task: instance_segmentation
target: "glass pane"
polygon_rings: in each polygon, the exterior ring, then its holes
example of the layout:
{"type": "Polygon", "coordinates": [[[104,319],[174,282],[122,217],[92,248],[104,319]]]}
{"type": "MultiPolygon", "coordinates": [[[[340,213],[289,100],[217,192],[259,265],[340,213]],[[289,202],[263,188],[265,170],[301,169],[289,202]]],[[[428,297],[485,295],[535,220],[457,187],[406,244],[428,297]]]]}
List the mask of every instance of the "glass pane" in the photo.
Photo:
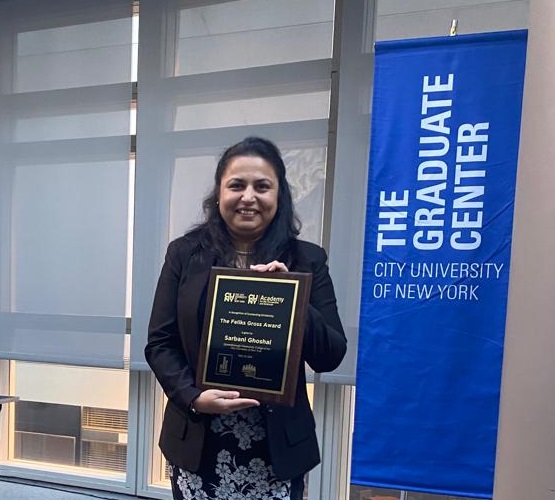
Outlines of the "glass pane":
{"type": "Polygon", "coordinates": [[[131,77],[131,35],[132,29],[131,18],[125,18],[72,26],[66,26],[19,33],[17,37],[17,47],[14,78],[14,92],[24,92],[63,89],[115,83],[128,82],[131,77]]]}
{"type": "Polygon", "coordinates": [[[180,14],[175,75],[186,75],[303,61],[330,58],[332,49],[334,5],[334,0],[282,0],[278,2],[261,2],[257,0],[240,0],[181,10],[180,14]]]}
{"type": "Polygon", "coordinates": [[[471,500],[473,499],[446,495],[441,495],[425,493],[413,492],[406,492],[406,500],[471,500]]]}
{"type": "Polygon", "coordinates": [[[465,498],[446,495],[441,495],[416,492],[403,492],[399,490],[365,487],[351,484],[349,500],[431,500],[472,500],[469,498],[465,498]]]}
{"type": "Polygon", "coordinates": [[[377,488],[370,488],[351,485],[350,496],[350,500],[399,500],[400,498],[401,492],[397,490],[389,490],[377,488]]]}
{"type": "Polygon", "coordinates": [[[329,107],[330,91],[311,92],[259,98],[243,99],[177,106],[174,126],[174,130],[180,131],[260,124],[290,122],[306,120],[327,119],[329,114],[329,107]]]}
{"type": "Polygon", "coordinates": [[[128,432],[128,372],[124,370],[110,370],[19,362],[14,362],[12,372],[14,391],[21,399],[14,407],[15,413],[13,435],[14,449],[10,460],[33,462],[45,467],[67,466],[95,470],[96,473],[125,476],[128,432]]]}
{"type": "Polygon", "coordinates": [[[13,142],[48,141],[64,139],[76,139],[96,137],[106,137],[128,135],[130,131],[130,109],[117,111],[91,112],[87,110],[80,112],[76,110],[70,114],[64,114],[59,111],[46,116],[42,115],[31,117],[19,118],[15,120],[13,142]]]}
{"type": "Polygon", "coordinates": [[[288,178],[291,188],[296,211],[302,223],[300,238],[319,244],[321,243],[322,231],[327,148],[315,146],[310,148],[294,149],[282,149],[283,158],[286,165],[288,178]]]}
{"type": "Polygon", "coordinates": [[[11,312],[119,316],[125,316],[127,250],[129,162],[124,161],[50,165],[22,165],[14,167],[11,211],[12,271],[11,312]]]}

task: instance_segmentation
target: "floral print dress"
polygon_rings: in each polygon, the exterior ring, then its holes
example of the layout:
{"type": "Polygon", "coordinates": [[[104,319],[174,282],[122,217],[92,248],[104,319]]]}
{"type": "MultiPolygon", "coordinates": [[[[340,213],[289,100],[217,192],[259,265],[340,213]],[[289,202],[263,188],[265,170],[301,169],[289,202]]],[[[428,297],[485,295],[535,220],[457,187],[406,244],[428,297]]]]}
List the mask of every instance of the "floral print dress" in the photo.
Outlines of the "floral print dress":
{"type": "Polygon", "coordinates": [[[181,500],[267,500],[278,499],[293,500],[302,499],[303,483],[302,477],[289,481],[281,481],[275,477],[269,459],[264,421],[259,408],[250,408],[236,412],[213,416],[208,424],[200,469],[195,473],[170,465],[170,472],[174,499],[181,500]]]}

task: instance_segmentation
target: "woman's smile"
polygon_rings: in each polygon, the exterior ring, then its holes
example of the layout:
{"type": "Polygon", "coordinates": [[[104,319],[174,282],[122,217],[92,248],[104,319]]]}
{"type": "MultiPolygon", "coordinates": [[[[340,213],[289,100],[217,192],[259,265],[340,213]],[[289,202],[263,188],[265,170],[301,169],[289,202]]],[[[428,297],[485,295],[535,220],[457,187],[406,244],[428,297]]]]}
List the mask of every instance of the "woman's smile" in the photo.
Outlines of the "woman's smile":
{"type": "Polygon", "coordinates": [[[250,209],[239,209],[236,211],[242,215],[251,216],[257,214],[258,212],[254,210],[250,209]]]}

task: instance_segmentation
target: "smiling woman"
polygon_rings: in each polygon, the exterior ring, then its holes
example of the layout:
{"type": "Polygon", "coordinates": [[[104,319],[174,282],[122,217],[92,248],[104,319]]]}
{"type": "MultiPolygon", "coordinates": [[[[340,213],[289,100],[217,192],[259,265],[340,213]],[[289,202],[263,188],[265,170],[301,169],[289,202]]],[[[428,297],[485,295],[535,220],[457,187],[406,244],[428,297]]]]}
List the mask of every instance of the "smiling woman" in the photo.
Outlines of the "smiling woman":
{"type": "MultiPolygon", "coordinates": [[[[278,270],[287,271],[287,266],[290,259],[291,244],[299,234],[301,224],[294,212],[290,187],[287,181],[285,165],[278,148],[270,141],[255,137],[249,137],[227,149],[220,158],[216,169],[212,191],[202,203],[206,221],[197,228],[203,245],[211,246],[227,265],[243,267],[254,264],[272,263],[278,254],[283,258],[278,270]]],[[[269,268],[256,267],[260,272],[269,268]]],[[[277,271],[276,263],[273,263],[273,271],[277,271]]]]}
{"type": "Polygon", "coordinates": [[[263,158],[256,156],[238,156],[231,160],[222,177],[219,194],[219,207],[220,213],[233,239],[236,250],[249,252],[253,244],[263,233],[273,219],[277,211],[279,182],[272,166],[263,158]]]}
{"type": "MultiPolygon", "coordinates": [[[[314,419],[307,394],[304,366],[305,360],[316,372],[331,371],[338,366],[346,352],[346,339],[338,316],[334,291],[326,263],[326,254],[320,247],[297,239],[300,224],[295,215],[284,163],[278,148],[268,140],[251,136],[226,150],[218,162],[212,191],[203,203],[205,221],[194,229],[170,243],[155,295],[145,355],[168,398],[160,439],[160,448],[170,464],[172,488],[175,499],[192,498],[275,498],[302,500],[305,474],[320,462],[314,419]],[[256,400],[241,397],[240,392],[211,389],[203,391],[195,386],[200,334],[202,330],[209,272],[212,266],[247,267],[254,271],[311,272],[313,276],[294,406],[262,405],[256,400]]],[[[256,336],[230,336],[228,341],[262,343],[256,336]]],[[[273,328],[272,324],[248,322],[248,328],[273,328]]]]}

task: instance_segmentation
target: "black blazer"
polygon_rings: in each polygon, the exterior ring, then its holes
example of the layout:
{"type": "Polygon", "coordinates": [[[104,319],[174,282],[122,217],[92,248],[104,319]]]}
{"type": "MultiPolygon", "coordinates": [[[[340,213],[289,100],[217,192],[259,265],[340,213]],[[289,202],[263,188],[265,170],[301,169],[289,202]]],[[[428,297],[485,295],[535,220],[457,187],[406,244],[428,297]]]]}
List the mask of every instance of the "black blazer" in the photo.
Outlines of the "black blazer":
{"type": "MultiPolygon", "coordinates": [[[[201,303],[208,281],[211,266],[216,264],[216,258],[209,252],[200,250],[194,235],[189,234],[170,242],[156,290],[150,322],[145,356],[168,398],[159,443],[164,456],[173,464],[194,472],[198,469],[204,440],[206,417],[191,415],[189,411],[190,404],[202,391],[195,386],[195,380],[203,314],[201,303]]],[[[290,479],[302,475],[320,462],[314,419],[307,396],[304,361],[316,372],[332,371],[340,364],[346,351],[346,340],[337,311],[335,294],[326,263],[327,258],[324,250],[316,245],[297,240],[290,271],[311,272],[313,276],[295,403],[293,407],[274,405],[263,405],[262,412],[265,417],[270,457],[274,472],[279,479],[290,479]]]]}

